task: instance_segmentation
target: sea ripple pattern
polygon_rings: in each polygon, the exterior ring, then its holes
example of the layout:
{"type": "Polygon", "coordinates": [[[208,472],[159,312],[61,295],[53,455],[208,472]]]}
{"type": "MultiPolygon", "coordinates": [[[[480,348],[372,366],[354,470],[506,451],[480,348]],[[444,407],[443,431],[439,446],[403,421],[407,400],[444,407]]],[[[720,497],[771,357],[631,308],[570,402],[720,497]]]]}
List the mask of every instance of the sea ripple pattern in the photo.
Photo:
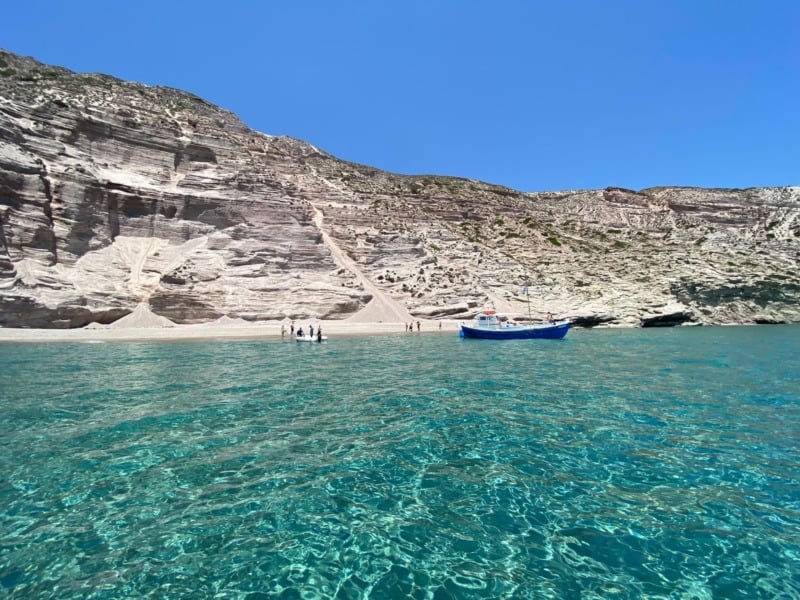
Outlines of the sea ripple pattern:
{"type": "Polygon", "coordinates": [[[564,340],[491,342],[436,334],[333,339],[321,344],[269,341],[0,345],[0,597],[15,598],[800,598],[800,328],[776,327],[574,331],[564,340]]]}

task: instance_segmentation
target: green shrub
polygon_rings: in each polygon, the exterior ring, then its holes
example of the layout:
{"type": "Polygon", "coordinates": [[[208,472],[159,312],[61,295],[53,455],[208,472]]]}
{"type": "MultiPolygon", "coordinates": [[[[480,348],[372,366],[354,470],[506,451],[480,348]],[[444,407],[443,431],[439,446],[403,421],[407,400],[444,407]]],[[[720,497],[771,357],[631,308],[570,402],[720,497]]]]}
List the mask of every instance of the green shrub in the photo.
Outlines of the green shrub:
{"type": "Polygon", "coordinates": [[[556,246],[561,246],[561,242],[558,240],[556,236],[551,236],[546,239],[553,245],[556,246]]]}
{"type": "Polygon", "coordinates": [[[43,78],[53,78],[58,77],[59,73],[57,71],[50,69],[36,69],[36,74],[43,78]]]}

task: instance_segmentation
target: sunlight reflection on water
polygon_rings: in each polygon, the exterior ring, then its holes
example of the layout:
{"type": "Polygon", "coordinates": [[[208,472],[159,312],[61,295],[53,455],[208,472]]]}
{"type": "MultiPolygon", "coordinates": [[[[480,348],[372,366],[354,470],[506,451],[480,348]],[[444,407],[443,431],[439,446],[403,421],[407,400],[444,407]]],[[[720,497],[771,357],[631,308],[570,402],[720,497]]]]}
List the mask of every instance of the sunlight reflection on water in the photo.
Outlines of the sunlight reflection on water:
{"type": "Polygon", "coordinates": [[[0,346],[2,503],[0,589],[8,597],[244,597],[257,593],[311,597],[686,597],[767,598],[800,596],[795,560],[800,552],[800,454],[796,442],[800,424],[800,338],[796,326],[645,331],[574,331],[563,341],[488,342],[438,335],[335,339],[321,345],[247,341],[141,344],[0,346]]]}

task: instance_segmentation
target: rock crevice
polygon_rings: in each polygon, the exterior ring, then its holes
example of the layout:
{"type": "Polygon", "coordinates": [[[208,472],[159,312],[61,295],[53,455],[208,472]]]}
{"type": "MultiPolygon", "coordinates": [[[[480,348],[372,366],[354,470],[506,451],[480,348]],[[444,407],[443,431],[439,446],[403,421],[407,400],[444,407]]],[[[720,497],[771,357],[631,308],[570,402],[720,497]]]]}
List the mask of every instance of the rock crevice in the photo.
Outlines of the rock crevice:
{"type": "Polygon", "coordinates": [[[44,66],[32,59],[0,52],[7,67],[0,76],[0,327],[74,327],[114,321],[142,306],[173,323],[197,323],[225,318],[249,320],[316,317],[407,321],[416,318],[466,318],[488,302],[515,318],[527,319],[529,298],[535,319],[549,312],[584,326],[666,326],[687,324],[800,322],[800,188],[703,189],[670,187],[525,193],[475,180],[435,176],[401,176],[337,159],[302,141],[252,132],[230,113],[185,92],[44,66]]]}

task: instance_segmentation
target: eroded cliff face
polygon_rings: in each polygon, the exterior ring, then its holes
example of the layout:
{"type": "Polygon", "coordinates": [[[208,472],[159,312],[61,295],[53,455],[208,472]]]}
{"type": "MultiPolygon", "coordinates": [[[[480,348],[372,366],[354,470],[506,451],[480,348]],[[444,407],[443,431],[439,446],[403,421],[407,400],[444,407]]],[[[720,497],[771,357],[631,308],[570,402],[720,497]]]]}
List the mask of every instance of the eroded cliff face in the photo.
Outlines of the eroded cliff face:
{"type": "Polygon", "coordinates": [[[231,114],[181,91],[124,82],[102,75],[80,75],[0,51],[0,325],[15,327],[79,327],[93,322],[110,323],[146,302],[154,312],[181,324],[209,321],[223,317],[254,319],[351,317],[375,298],[391,304],[399,322],[406,317],[464,318],[491,301],[499,311],[528,315],[522,286],[527,280],[535,317],[549,311],[584,324],[657,325],[684,323],[799,322],[800,188],[730,190],[675,188],[526,193],[471,180],[431,176],[401,176],[338,160],[301,141],[253,132],[231,114]]]}

